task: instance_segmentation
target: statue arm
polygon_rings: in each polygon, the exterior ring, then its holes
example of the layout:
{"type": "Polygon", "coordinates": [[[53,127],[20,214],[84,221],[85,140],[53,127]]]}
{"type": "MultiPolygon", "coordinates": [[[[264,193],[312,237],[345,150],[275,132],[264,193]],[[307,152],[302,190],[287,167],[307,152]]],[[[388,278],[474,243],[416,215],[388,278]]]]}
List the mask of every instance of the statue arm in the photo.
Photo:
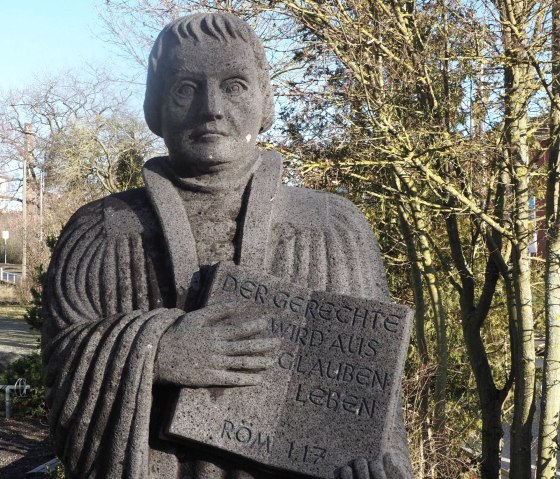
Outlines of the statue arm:
{"type": "MultiPolygon", "coordinates": [[[[57,452],[65,464],[68,477],[88,477],[87,471],[94,468],[98,477],[120,477],[123,466],[134,477],[142,477],[140,471],[147,467],[149,421],[152,403],[152,387],[159,382],[181,386],[230,385],[253,385],[260,380],[260,371],[268,367],[278,341],[258,339],[259,333],[266,329],[266,322],[257,319],[238,328],[220,324],[229,311],[213,311],[208,308],[188,314],[179,309],[160,307],[163,303],[151,258],[155,246],[141,236],[142,230],[127,229],[126,235],[106,221],[107,209],[101,201],[85,206],[75,214],[61,234],[48,271],[44,297],[43,360],[51,427],[57,452]]],[[[113,210],[108,213],[114,223],[124,223],[129,219],[125,213],[113,210]]]]}
{"type": "Polygon", "coordinates": [[[149,421],[154,374],[153,369],[158,342],[165,331],[184,311],[161,308],[159,294],[150,283],[150,269],[140,234],[111,236],[106,232],[102,202],[96,202],[85,207],[75,214],[61,234],[48,271],[44,297],[44,319],[42,343],[47,405],[50,411],[51,429],[57,452],[65,464],[67,477],[141,477],[147,465],[149,421]]]}

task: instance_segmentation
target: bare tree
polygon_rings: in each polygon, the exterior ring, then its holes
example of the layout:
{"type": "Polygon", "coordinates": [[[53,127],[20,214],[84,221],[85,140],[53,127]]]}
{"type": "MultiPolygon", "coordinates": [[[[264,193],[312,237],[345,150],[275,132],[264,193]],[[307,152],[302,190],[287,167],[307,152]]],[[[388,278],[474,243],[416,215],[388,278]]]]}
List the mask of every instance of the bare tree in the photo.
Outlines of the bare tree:
{"type": "Polygon", "coordinates": [[[560,2],[554,1],[552,5],[551,17],[552,21],[551,34],[551,61],[550,100],[549,145],[547,171],[546,214],[545,220],[547,232],[545,279],[545,310],[546,332],[545,352],[538,453],[537,475],[539,479],[551,479],[557,476],[558,430],[560,419],[560,257],[560,2]]]}
{"type": "Polygon", "coordinates": [[[31,268],[48,261],[49,252],[43,241],[50,235],[57,235],[71,213],[84,203],[108,193],[141,185],[140,173],[144,160],[154,152],[158,143],[143,122],[127,110],[128,93],[115,90],[114,85],[103,71],[93,69],[88,75],[69,72],[53,77],[37,80],[29,87],[7,92],[3,96],[0,109],[0,165],[3,172],[7,172],[21,183],[22,162],[27,161],[27,190],[25,196],[13,193],[17,200],[26,202],[26,221],[28,234],[26,252],[30,252],[29,264],[31,268]]]}

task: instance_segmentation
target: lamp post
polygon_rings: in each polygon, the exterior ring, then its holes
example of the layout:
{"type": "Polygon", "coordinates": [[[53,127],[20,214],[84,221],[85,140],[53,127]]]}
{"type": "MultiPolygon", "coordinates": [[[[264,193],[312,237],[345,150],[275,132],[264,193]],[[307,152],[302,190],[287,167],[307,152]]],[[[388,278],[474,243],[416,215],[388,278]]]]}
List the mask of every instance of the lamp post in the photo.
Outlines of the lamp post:
{"type": "Polygon", "coordinates": [[[3,231],[2,232],[2,237],[4,241],[4,264],[8,263],[7,262],[7,241],[9,238],[9,231],[5,230],[3,231]]]}
{"type": "Polygon", "coordinates": [[[33,139],[32,124],[28,123],[24,126],[25,143],[25,151],[23,157],[23,189],[22,196],[23,234],[22,268],[22,281],[26,282],[27,266],[27,191],[27,179],[28,169],[31,163],[33,150],[33,139]]]}

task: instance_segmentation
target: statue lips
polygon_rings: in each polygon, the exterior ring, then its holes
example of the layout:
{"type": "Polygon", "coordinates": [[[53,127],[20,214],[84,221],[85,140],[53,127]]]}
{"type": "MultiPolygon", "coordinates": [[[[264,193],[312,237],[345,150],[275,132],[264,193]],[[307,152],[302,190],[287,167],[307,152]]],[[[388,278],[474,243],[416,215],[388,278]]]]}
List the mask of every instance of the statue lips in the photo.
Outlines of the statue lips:
{"type": "Polygon", "coordinates": [[[218,141],[222,138],[226,137],[229,135],[224,131],[220,129],[205,126],[195,130],[192,135],[193,140],[197,142],[213,142],[218,141]]]}

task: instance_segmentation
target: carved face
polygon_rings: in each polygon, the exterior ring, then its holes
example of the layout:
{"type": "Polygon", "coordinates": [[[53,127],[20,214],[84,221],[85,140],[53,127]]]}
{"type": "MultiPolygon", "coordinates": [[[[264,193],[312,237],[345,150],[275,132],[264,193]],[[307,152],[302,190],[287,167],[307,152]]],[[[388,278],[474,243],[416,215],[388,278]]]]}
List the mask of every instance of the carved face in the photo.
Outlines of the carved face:
{"type": "Polygon", "coordinates": [[[263,95],[259,83],[258,69],[251,46],[237,40],[226,44],[216,41],[209,41],[202,44],[187,42],[170,53],[165,79],[162,106],[162,135],[169,151],[172,164],[177,174],[185,178],[224,171],[234,171],[253,162],[256,156],[255,142],[263,121],[263,95]]]}

